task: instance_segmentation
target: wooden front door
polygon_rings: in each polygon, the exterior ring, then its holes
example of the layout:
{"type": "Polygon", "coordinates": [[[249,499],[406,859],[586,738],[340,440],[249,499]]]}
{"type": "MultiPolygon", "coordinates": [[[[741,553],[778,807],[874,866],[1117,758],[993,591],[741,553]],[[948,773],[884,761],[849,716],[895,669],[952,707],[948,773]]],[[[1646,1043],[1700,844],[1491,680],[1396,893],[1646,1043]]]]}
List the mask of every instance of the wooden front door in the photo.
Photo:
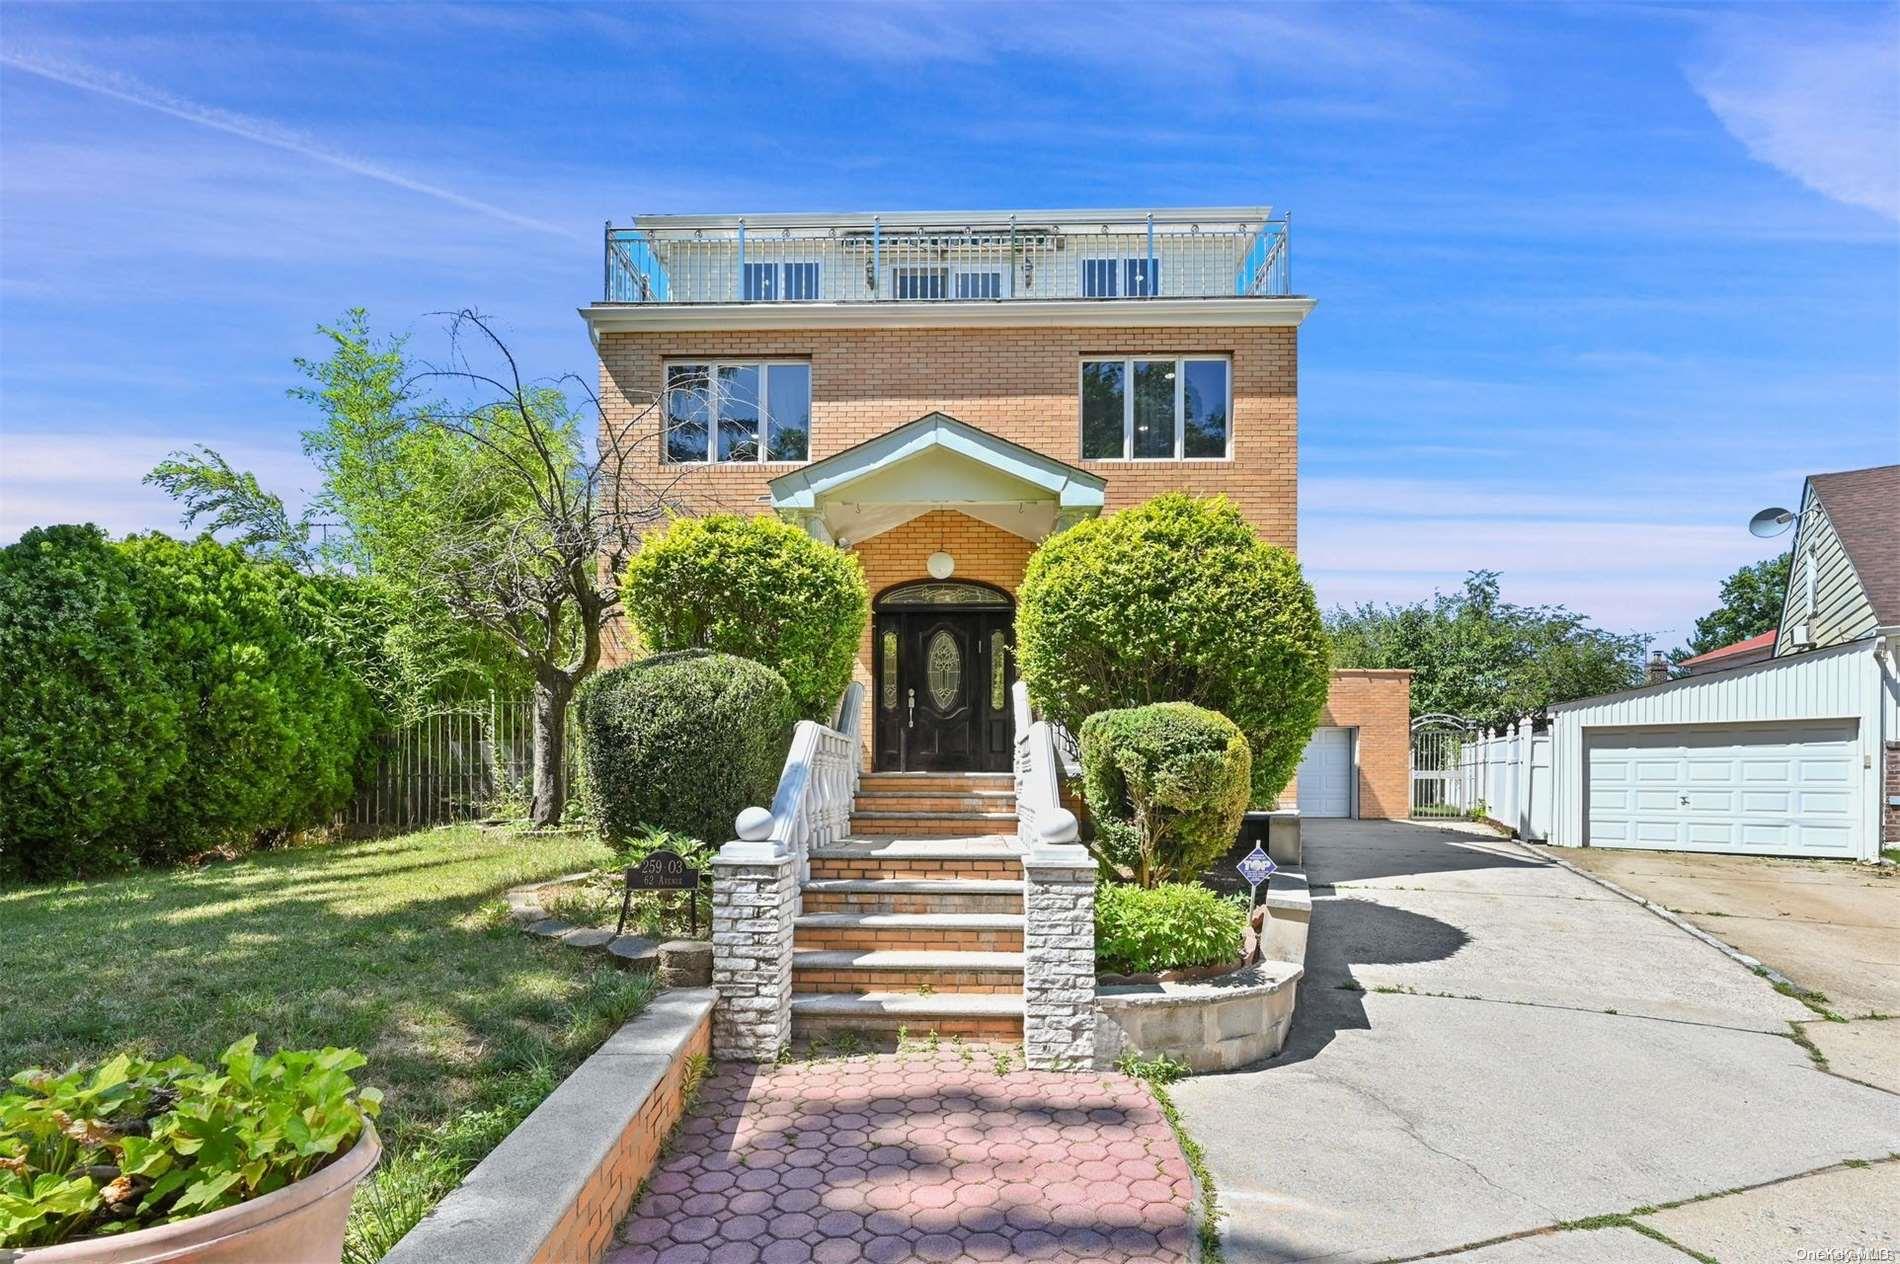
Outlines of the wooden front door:
{"type": "Polygon", "coordinates": [[[1012,764],[1013,727],[1008,693],[1015,677],[1011,648],[1012,620],[1008,611],[919,610],[879,612],[876,629],[876,768],[899,771],[1008,771],[1012,764]]]}

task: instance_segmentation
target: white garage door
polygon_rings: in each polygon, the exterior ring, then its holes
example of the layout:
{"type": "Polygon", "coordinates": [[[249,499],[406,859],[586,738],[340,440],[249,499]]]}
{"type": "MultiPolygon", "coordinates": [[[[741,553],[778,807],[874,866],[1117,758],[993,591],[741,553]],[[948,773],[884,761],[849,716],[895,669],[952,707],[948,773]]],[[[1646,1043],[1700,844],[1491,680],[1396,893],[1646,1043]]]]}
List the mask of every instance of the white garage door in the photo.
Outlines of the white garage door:
{"type": "Polygon", "coordinates": [[[1300,814],[1307,817],[1350,817],[1352,810],[1352,729],[1343,727],[1320,727],[1315,730],[1304,754],[1297,776],[1297,801],[1300,814]]]}
{"type": "Polygon", "coordinates": [[[1693,726],[1664,730],[1600,730],[1586,734],[1587,840],[1593,846],[1788,855],[1847,856],[1857,855],[1859,762],[1855,723],[1835,721],[1757,727],[1693,726]]]}

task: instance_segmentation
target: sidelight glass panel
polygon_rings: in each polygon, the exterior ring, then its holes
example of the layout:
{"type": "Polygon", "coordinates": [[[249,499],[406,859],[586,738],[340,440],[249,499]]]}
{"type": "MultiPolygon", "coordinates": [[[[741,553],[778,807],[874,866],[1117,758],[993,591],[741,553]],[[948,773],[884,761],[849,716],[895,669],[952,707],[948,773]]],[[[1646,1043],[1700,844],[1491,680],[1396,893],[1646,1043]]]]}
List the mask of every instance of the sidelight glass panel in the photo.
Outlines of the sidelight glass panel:
{"type": "Polygon", "coordinates": [[[992,632],[990,639],[990,711],[999,714],[1005,710],[1007,700],[1006,673],[1006,662],[1007,648],[1003,631],[999,629],[992,632]]]}
{"type": "Polygon", "coordinates": [[[666,371],[666,459],[670,462],[704,461],[707,456],[708,433],[711,415],[711,395],[708,368],[704,365],[670,365],[666,371]]]}
{"type": "Polygon", "coordinates": [[[955,636],[947,630],[941,628],[930,637],[926,652],[926,680],[931,697],[939,711],[949,711],[955,708],[960,698],[963,671],[962,652],[955,636]]]}
{"type": "Polygon", "coordinates": [[[1218,458],[1226,456],[1229,430],[1228,411],[1228,363],[1222,360],[1188,360],[1182,362],[1184,376],[1183,417],[1184,457],[1218,458]]]}
{"type": "Polygon", "coordinates": [[[1174,401],[1176,362],[1172,360],[1134,361],[1133,456],[1139,458],[1166,458],[1175,456],[1175,420],[1174,401]]]}
{"type": "Polygon", "coordinates": [[[1123,458],[1125,369],[1123,361],[1085,361],[1082,365],[1082,452],[1083,458],[1110,459],[1123,458]]]}
{"type": "Polygon", "coordinates": [[[895,711],[898,701],[898,636],[895,630],[884,630],[881,639],[882,679],[881,688],[881,707],[887,711],[895,711]]]}

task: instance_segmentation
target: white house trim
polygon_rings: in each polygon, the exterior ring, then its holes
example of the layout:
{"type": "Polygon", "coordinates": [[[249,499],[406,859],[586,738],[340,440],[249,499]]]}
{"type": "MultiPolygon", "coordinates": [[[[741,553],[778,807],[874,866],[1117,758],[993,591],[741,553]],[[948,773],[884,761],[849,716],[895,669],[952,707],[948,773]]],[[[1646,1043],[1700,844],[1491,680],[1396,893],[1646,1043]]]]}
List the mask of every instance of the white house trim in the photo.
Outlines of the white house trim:
{"type": "Polygon", "coordinates": [[[578,310],[596,338],[602,333],[876,328],[1141,327],[1299,327],[1316,302],[1308,297],[1208,297],[1027,300],[881,300],[844,303],[798,302],[595,304],[578,310]]]}
{"type": "Polygon", "coordinates": [[[998,437],[941,413],[932,413],[885,434],[770,480],[773,510],[818,536],[850,545],[935,509],[951,508],[1030,539],[1038,539],[1081,518],[1099,514],[1106,500],[1104,479],[998,437]]]}

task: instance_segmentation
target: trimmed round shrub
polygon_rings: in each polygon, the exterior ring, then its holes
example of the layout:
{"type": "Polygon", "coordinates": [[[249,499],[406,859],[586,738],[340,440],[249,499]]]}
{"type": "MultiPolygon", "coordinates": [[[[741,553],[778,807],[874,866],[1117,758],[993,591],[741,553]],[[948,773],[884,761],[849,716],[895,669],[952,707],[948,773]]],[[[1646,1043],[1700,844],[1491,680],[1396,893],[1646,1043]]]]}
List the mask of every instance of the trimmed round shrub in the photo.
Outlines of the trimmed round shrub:
{"type": "Polygon", "coordinates": [[[858,558],[776,518],[718,514],[700,518],[681,517],[644,539],[626,571],[623,600],[647,650],[658,652],[702,648],[753,659],[782,675],[800,716],[828,721],[850,678],[869,615],[869,597],[858,558]]]}
{"type": "Polygon", "coordinates": [[[1219,895],[1200,885],[1171,883],[1149,888],[1118,884],[1101,884],[1095,899],[1097,971],[1130,974],[1236,963],[1242,951],[1247,914],[1242,900],[1219,895]]]}
{"type": "Polygon", "coordinates": [[[154,666],[181,714],[182,765],[134,828],[141,860],[163,863],[215,848],[267,843],[321,822],[350,799],[378,719],[374,705],[337,646],[328,602],[315,583],[281,563],[257,561],[206,536],[187,543],[156,533],[127,539],[119,548],[138,573],[145,627],[154,666]]]}
{"type": "Polygon", "coordinates": [[[1174,878],[1191,879],[1226,852],[1237,836],[1249,796],[1251,753],[1244,734],[1227,716],[1187,703],[1162,703],[1095,713],[1083,723],[1079,737],[1086,798],[1097,826],[1097,851],[1143,888],[1174,878]]]}
{"type": "Polygon", "coordinates": [[[1238,724],[1252,749],[1251,803],[1269,807],[1292,778],[1324,705],[1328,689],[1328,646],[1315,598],[1292,555],[1263,542],[1224,497],[1201,499],[1172,493],[1053,535],[1033,555],[1018,594],[1017,652],[1032,701],[1045,715],[1076,732],[1090,713],[1157,702],[1184,701],[1221,712],[1238,724]]]}
{"type": "Polygon", "coordinates": [[[584,789],[594,818],[609,840],[627,840],[647,829],[669,830],[716,846],[733,837],[735,816],[747,806],[770,806],[786,755],[795,715],[787,683],[770,667],[733,655],[697,650],[664,654],[601,672],[581,688],[579,708],[586,776],[584,789]]]}
{"type": "Polygon", "coordinates": [[[180,717],[153,660],[151,644],[141,623],[135,569],[96,526],[66,525],[29,529],[19,541],[0,550],[0,750],[0,877],[66,878],[128,865],[137,859],[127,831],[164,789],[185,758],[178,742],[180,717]]]}

